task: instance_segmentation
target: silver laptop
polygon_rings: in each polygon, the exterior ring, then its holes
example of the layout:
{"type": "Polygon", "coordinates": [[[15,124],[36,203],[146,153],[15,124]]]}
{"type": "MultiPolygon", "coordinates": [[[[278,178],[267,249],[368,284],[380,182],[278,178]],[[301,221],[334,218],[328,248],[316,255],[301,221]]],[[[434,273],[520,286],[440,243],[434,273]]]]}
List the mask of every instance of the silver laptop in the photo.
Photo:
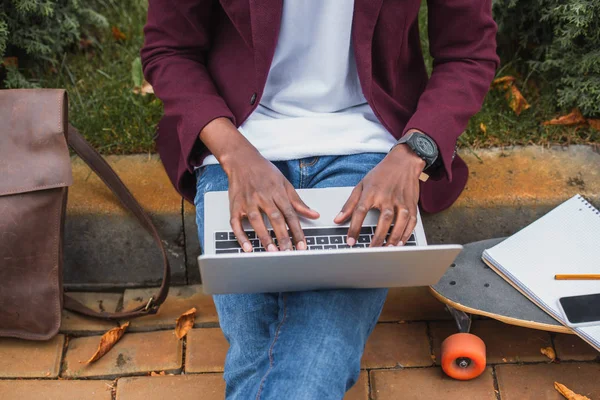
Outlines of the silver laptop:
{"type": "MultiPolygon", "coordinates": [[[[255,247],[252,253],[242,252],[230,226],[228,192],[209,192],[205,194],[205,233],[204,254],[198,258],[204,291],[209,294],[275,292],[344,288],[377,288],[432,285],[437,283],[462,249],[461,245],[427,245],[420,214],[415,229],[408,242],[402,247],[387,247],[368,248],[380,213],[374,209],[368,213],[356,245],[351,248],[346,245],[346,237],[349,224],[336,225],[332,222],[350,195],[352,187],[317,189],[301,189],[297,191],[306,204],[320,213],[319,220],[300,219],[308,247],[307,251],[266,252],[248,222],[244,220],[244,230],[255,247]]],[[[270,222],[265,217],[265,223],[272,233],[270,222]]]]}

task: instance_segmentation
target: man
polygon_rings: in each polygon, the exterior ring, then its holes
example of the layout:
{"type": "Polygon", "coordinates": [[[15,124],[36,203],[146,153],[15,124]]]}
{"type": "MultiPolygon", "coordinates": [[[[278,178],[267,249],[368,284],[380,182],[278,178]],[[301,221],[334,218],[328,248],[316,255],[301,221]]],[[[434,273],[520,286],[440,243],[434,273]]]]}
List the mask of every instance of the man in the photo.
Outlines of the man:
{"type": "MultiPolygon", "coordinates": [[[[232,229],[245,252],[254,250],[242,229],[241,220],[247,218],[267,251],[307,249],[298,216],[318,219],[319,213],[303,203],[294,189],[339,186],[356,186],[334,223],[351,220],[347,242],[353,246],[368,209],[376,208],[382,211],[372,245],[403,245],[415,226],[418,200],[424,212],[437,212],[451,205],[465,186],[468,171],[463,161],[455,154],[455,143],[471,116],[479,110],[498,63],[495,48],[496,26],[491,17],[491,0],[429,0],[429,37],[435,67],[429,81],[421,52],[417,22],[420,0],[257,0],[150,0],[142,57],[145,75],[164,104],[165,114],[158,128],[157,146],[169,177],[185,198],[196,203],[199,234],[203,242],[203,196],[206,191],[229,190],[232,229]],[[269,218],[278,241],[271,239],[262,219],[263,212],[269,218]],[[432,179],[420,185],[419,176],[424,169],[432,179]],[[385,237],[393,223],[390,238],[385,237]]],[[[227,399],[340,399],[357,380],[364,345],[378,318],[388,290],[368,290],[342,290],[214,296],[222,330],[230,344],[224,372],[227,399]]]]}

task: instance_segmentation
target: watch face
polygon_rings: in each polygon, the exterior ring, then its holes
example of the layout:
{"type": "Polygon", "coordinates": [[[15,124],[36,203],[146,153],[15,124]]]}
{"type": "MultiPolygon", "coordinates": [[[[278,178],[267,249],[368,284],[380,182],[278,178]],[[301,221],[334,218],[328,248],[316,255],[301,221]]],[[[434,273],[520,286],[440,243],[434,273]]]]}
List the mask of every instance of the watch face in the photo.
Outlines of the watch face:
{"type": "Polygon", "coordinates": [[[429,156],[434,156],[435,154],[435,148],[431,141],[421,136],[418,136],[415,142],[416,146],[424,155],[429,156]]]}

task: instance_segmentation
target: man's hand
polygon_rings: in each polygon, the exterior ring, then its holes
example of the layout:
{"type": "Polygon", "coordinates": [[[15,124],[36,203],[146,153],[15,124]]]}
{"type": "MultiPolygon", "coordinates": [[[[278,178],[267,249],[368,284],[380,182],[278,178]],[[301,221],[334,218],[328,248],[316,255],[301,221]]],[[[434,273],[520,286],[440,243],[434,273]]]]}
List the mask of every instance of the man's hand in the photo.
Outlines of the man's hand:
{"type": "Polygon", "coordinates": [[[368,211],[374,208],[380,210],[380,215],[376,230],[371,243],[371,247],[382,246],[392,223],[394,227],[386,244],[391,245],[403,245],[409,238],[416,225],[417,219],[417,205],[419,197],[419,176],[427,164],[406,145],[402,144],[396,146],[375,168],[371,170],[355,188],[338,216],[334,219],[334,223],[342,223],[351,218],[347,242],[348,246],[353,246],[356,242],[364,220],[368,211]]]}
{"type": "Polygon", "coordinates": [[[264,212],[270,221],[278,241],[279,250],[292,250],[291,234],[297,250],[306,250],[306,243],[297,214],[314,219],[319,218],[319,214],[304,203],[290,183],[276,167],[262,156],[239,132],[228,119],[217,119],[207,125],[199,136],[215,156],[228,176],[231,224],[234,233],[244,252],[252,252],[252,246],[242,227],[242,219],[247,218],[267,251],[278,251],[265,225],[262,214],[264,212]]]}

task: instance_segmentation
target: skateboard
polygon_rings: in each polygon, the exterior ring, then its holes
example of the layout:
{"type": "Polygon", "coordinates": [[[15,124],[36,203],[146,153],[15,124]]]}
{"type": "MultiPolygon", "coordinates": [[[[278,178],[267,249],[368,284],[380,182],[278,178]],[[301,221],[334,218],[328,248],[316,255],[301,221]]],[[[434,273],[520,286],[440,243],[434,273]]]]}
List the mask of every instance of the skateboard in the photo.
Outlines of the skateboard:
{"type": "Polygon", "coordinates": [[[431,293],[446,306],[456,322],[459,333],[447,337],[441,346],[441,367],[449,377],[461,380],[473,379],[484,372],[486,365],[486,351],[484,342],[478,337],[470,333],[472,315],[486,316],[508,324],[546,331],[573,334],[572,330],[562,325],[526,297],[484,263],[481,258],[483,251],[505,240],[501,238],[481,241],[467,244],[451,266],[437,284],[430,287],[431,293]]]}

